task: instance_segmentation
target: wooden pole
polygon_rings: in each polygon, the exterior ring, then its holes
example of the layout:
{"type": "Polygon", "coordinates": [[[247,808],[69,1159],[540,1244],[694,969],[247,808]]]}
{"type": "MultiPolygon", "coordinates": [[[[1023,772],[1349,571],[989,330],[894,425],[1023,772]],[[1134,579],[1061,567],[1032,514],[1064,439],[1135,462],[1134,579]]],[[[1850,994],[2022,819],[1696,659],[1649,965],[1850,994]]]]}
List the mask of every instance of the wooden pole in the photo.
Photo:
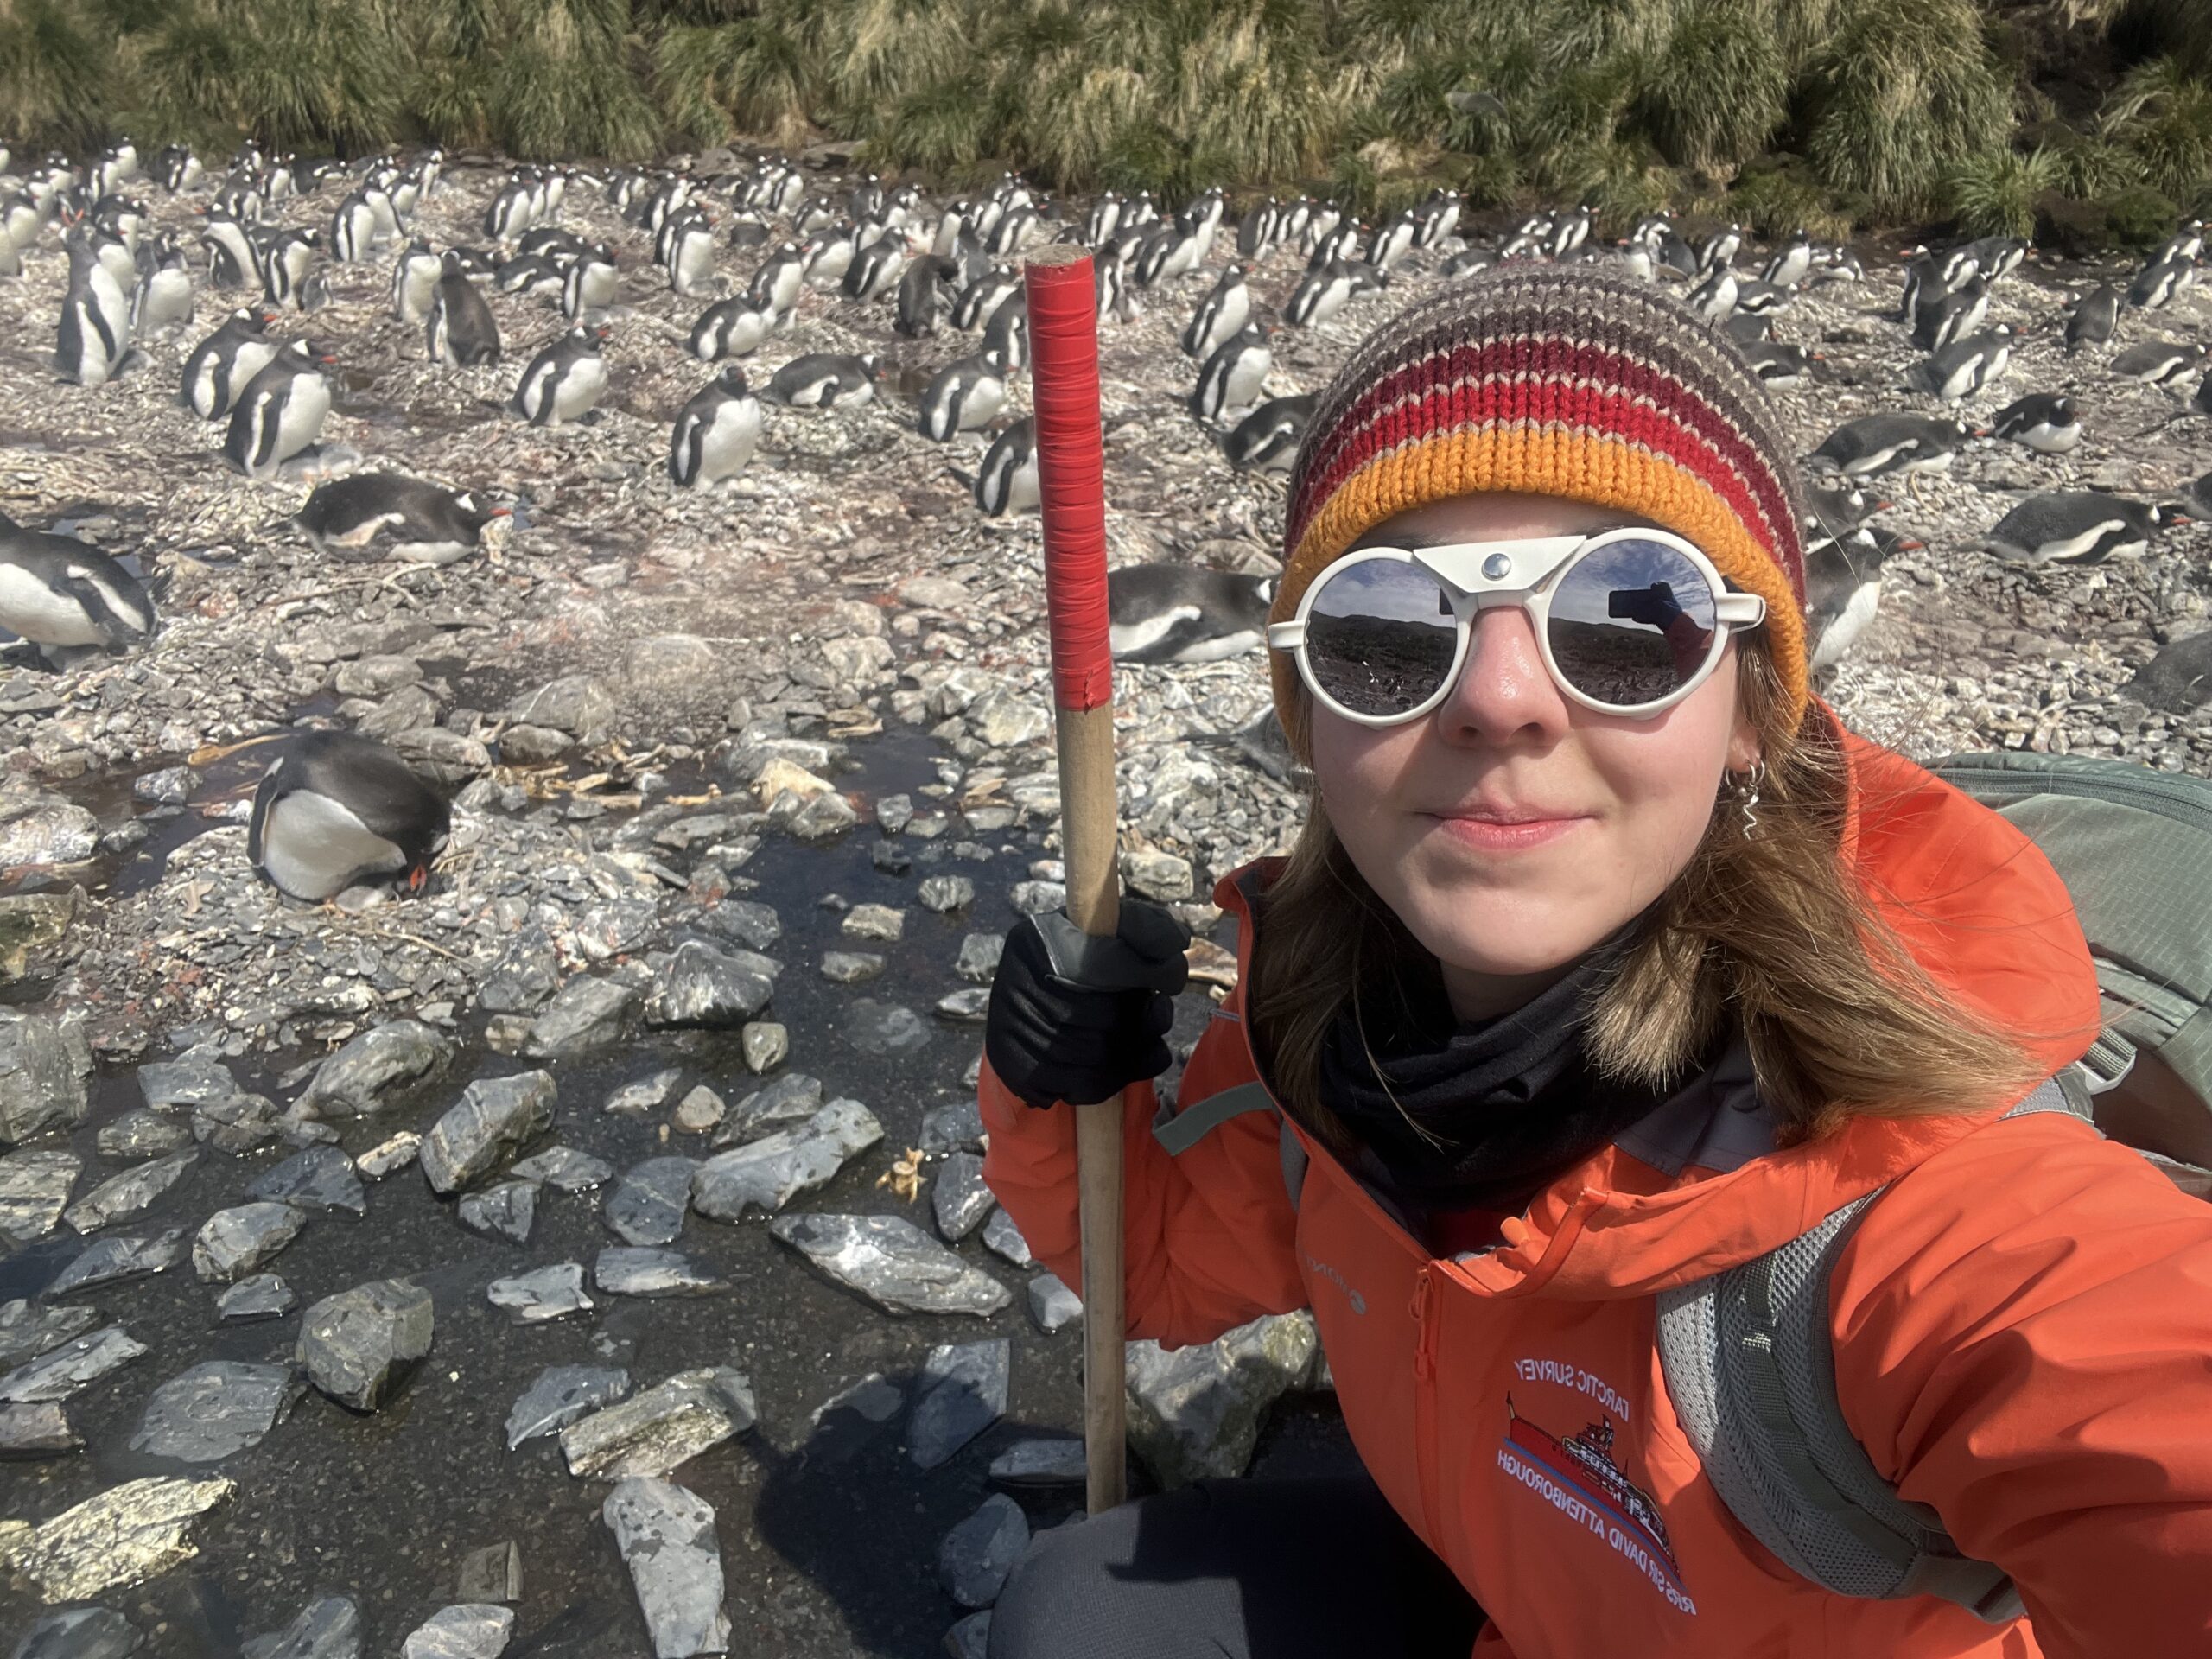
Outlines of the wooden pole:
{"type": "MultiPolygon", "coordinates": [[[[1058,245],[1029,257],[1025,272],[1052,649],[1068,915],[1087,935],[1112,936],[1118,924],[1117,818],[1105,570],[1104,507],[1094,270],[1082,248],[1058,245]]],[[[1125,1096],[1119,1092],[1104,1102],[1075,1106],[1081,1234],[1087,1508],[1094,1514],[1120,1504],[1125,1497],[1126,1429],[1122,1142],[1125,1096]]]]}

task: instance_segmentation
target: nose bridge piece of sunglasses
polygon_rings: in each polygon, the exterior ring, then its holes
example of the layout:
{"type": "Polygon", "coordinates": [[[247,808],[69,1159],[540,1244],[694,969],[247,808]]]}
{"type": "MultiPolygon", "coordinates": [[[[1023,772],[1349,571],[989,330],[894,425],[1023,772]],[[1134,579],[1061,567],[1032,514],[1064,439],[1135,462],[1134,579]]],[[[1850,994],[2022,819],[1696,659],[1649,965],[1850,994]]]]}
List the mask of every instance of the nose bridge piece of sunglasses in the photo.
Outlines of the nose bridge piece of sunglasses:
{"type": "Polygon", "coordinates": [[[1540,588],[1592,538],[1578,535],[1433,546],[1412,550],[1411,559],[1460,594],[1472,599],[1477,610],[1516,604],[1521,597],[1540,588]]]}

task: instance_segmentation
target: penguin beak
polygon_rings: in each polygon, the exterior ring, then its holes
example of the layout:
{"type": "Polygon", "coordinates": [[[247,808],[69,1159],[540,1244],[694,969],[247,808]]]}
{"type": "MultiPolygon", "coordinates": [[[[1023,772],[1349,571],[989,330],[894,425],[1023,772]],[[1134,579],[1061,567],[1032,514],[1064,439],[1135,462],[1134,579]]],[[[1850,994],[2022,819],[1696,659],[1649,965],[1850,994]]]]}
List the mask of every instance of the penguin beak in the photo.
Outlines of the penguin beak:
{"type": "Polygon", "coordinates": [[[1926,545],[1923,541],[1910,537],[1902,537],[1894,545],[1896,550],[1905,551],[1922,550],[1926,545]]]}
{"type": "Polygon", "coordinates": [[[429,877],[427,866],[418,865],[410,871],[407,886],[410,893],[419,894],[426,886],[429,877]]]}

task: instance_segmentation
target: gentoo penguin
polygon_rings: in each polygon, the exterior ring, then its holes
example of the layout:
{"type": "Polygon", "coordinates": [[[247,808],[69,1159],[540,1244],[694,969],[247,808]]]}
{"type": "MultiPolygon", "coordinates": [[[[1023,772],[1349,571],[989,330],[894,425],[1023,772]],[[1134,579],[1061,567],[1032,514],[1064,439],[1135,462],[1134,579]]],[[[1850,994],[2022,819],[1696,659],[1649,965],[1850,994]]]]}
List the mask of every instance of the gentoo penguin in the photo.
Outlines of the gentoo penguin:
{"type": "Polygon", "coordinates": [[[1190,404],[1193,413],[1202,421],[1219,424],[1233,412],[1248,409],[1257,400],[1263,381],[1273,365],[1267,327],[1250,323],[1221,345],[1205,360],[1190,404]]]}
{"type": "Polygon", "coordinates": [[[938,327],[939,313],[959,269],[950,257],[932,253],[924,255],[907,263],[899,278],[895,305],[894,331],[906,338],[919,338],[933,334],[938,327]]]}
{"type": "Polygon", "coordinates": [[[1275,245],[1282,207],[1277,198],[1270,196],[1254,205],[1239,220],[1236,239],[1238,256],[1244,260],[1262,260],[1275,245]]]}
{"type": "Polygon", "coordinates": [[[333,399],[326,368],[337,360],[330,347],[295,340],[280,351],[242,390],[232,410],[224,454],[234,469],[255,480],[272,476],[281,465],[315,444],[333,399]]]}
{"type": "Polygon", "coordinates": [[[966,332],[987,326],[995,311],[1020,289],[1020,282],[1010,266],[997,264],[969,284],[956,301],[951,317],[954,326],[966,332]]]}
{"type": "Polygon", "coordinates": [[[142,244],[139,277],[132,296],[130,327],[134,340],[162,337],[191,322],[194,315],[195,296],[186,257],[168,238],[160,238],[142,244]]]}
{"type": "Polygon", "coordinates": [[[1914,311],[1913,342],[1923,350],[1935,351],[1980,328],[1988,309],[1987,284],[1977,276],[1948,293],[1918,302],[1914,311]]]}
{"type": "Polygon", "coordinates": [[[370,258],[378,230],[378,217],[366,195],[357,190],[346,195],[334,212],[330,228],[330,248],[333,259],[340,264],[354,264],[370,258]]]}
{"type": "Polygon", "coordinates": [[[256,793],[249,825],[248,855],[252,866],[287,895],[308,901],[327,900],[358,882],[404,876],[410,891],[423,888],[432,861],[448,843],[451,814],[445,800],[420,779],[391,748],[345,732],[312,732],[299,736],[264,775],[256,793]]]}
{"type": "Polygon", "coordinates": [[[524,371],[511,404],[514,411],[536,426],[549,427],[580,419],[597,404],[607,385],[608,376],[601,346],[609,330],[580,325],[567,331],[538,352],[524,371]]]}
{"type": "Polygon", "coordinates": [[[1224,451],[1231,466],[1240,470],[1281,472],[1290,471],[1316,401],[1307,393],[1266,400],[1243,418],[1223,441],[1224,451]]]}
{"type": "Polygon", "coordinates": [[[1916,492],[1923,472],[1946,470],[1971,433],[1960,421],[1887,412],[1859,417],[1835,429],[1806,460],[1807,471],[1815,474],[1839,473],[1851,479],[1869,479],[1904,471],[1916,492]]]}
{"type": "Polygon", "coordinates": [[[823,353],[806,354],[785,364],[772,373],[765,394],[769,401],[792,407],[823,408],[865,403],[874,397],[877,361],[872,353],[857,356],[823,353]]]}
{"type": "Polygon", "coordinates": [[[124,369],[130,350],[129,292],[86,242],[73,239],[69,246],[71,276],[57,322],[55,366],[67,378],[85,386],[99,386],[124,369]]]}
{"type": "Polygon", "coordinates": [[[1011,296],[995,308],[983,331],[984,352],[994,356],[1010,372],[1024,368],[1028,359],[1028,319],[1027,296],[1026,293],[1011,296]]]}
{"type": "Polygon", "coordinates": [[[242,222],[232,213],[210,210],[201,231],[201,243],[208,253],[211,281],[219,288],[259,287],[261,278],[257,258],[242,222]]]}
{"type": "Polygon", "coordinates": [[[2212,630],[2185,637],[2165,645],[2121,690],[2123,694],[2152,709],[2183,715],[2212,702],[2212,630]]]}
{"type": "Polygon", "coordinates": [[[1962,251],[1985,280],[1993,284],[2018,269],[2032,245],[2024,238],[1999,234],[1978,238],[1965,245],[1962,251]]]}
{"type": "Polygon", "coordinates": [[[1357,293],[1383,285],[1388,278],[1363,263],[1336,259],[1317,269],[1309,269],[1295,287],[1284,311],[1284,321],[1295,327],[1313,327],[1325,321],[1343,309],[1357,293]]]}
{"type": "Polygon", "coordinates": [[[240,309],[199,345],[186,361],[181,397],[204,420],[216,420],[228,414],[241,391],[277,353],[281,346],[264,334],[268,314],[240,309]]]}
{"type": "Polygon", "coordinates": [[[774,315],[749,296],[721,301],[703,312],[694,325],[688,342],[691,354],[703,361],[715,361],[725,358],[747,355],[760,346],[774,321],[774,315]]]}
{"type": "Polygon", "coordinates": [[[1833,538],[1844,534],[1874,513],[1887,511],[1895,504],[1872,495],[1858,486],[1838,481],[1808,489],[1808,512],[1803,522],[1806,538],[1810,539],[1833,538]]]}
{"type": "Polygon", "coordinates": [[[983,353],[955,360],[935,372],[918,403],[918,429],[921,435],[938,442],[949,442],[960,432],[977,429],[988,424],[1005,405],[1007,370],[1001,359],[988,347],[983,353]]]}
{"type": "Polygon", "coordinates": [[[1781,311],[1796,297],[1796,287],[1773,284],[1752,277],[1738,277],[1737,284],[1736,306],[1734,315],[1743,313],[1762,315],[1781,311]]]}
{"type": "Polygon", "coordinates": [[[990,517],[1036,509],[1040,498],[1035,450],[1034,417],[1026,416],[997,435],[988,450],[974,481],[973,494],[980,511],[990,517]]]}
{"type": "Polygon", "coordinates": [[[566,270],[562,296],[562,311],[573,322],[590,315],[603,312],[613,303],[618,293],[619,269],[613,252],[603,244],[585,247],[577,252],[566,270]]]}
{"type": "Polygon", "coordinates": [[[433,294],[442,273],[442,260],[423,240],[416,239],[400,253],[394,270],[391,311],[395,320],[407,325],[422,325],[428,321],[433,294]]]}
{"type": "Polygon", "coordinates": [[[2083,431],[2072,398],[2063,395],[2033,392],[2000,409],[1991,423],[1992,435],[2000,440],[2016,441],[2040,453],[2057,454],[2070,451],[2080,442],[2083,431]]]}
{"type": "Polygon", "coordinates": [[[1185,353],[1204,362],[1223,343],[1243,327],[1250,315],[1251,304],[1244,264],[1232,262],[1226,266],[1213,289],[1199,304],[1182,334],[1181,345],[1185,353]]]}
{"type": "Polygon", "coordinates": [[[665,261],[671,289],[680,296],[691,297],[712,291],[715,236],[714,227],[703,213],[696,213],[675,227],[665,261]]]}
{"type": "Polygon", "coordinates": [[[1441,274],[1447,278],[1456,278],[1478,273],[1497,264],[1499,257],[1496,250],[1478,245],[1470,245],[1452,255],[1441,266],[1441,274]]]}
{"type": "Polygon", "coordinates": [[[462,270],[461,258],[449,250],[442,257],[439,276],[434,287],[425,325],[426,353],[430,360],[461,366],[498,364],[501,349],[496,322],[486,299],[462,270]]]}
{"type": "Polygon", "coordinates": [[[757,270],[747,290],[750,298],[779,317],[789,314],[796,304],[804,283],[805,270],[804,251],[795,244],[786,240],[779,245],[757,270]]]}
{"type": "Polygon", "coordinates": [[[1457,190],[1439,188],[1433,190],[1416,210],[1416,246],[1432,250],[1455,233],[1461,212],[1462,198],[1457,190]]]}
{"type": "Polygon", "coordinates": [[[263,260],[264,298],[276,308],[308,309],[312,270],[317,251],[312,232],[292,231],[283,232],[270,240],[263,260]]]}
{"type": "Polygon", "coordinates": [[[2125,349],[2111,359],[2112,372],[2123,378],[2171,389],[2204,364],[2206,348],[2196,344],[2154,339],[2125,349]]]}
{"type": "Polygon", "coordinates": [[[1690,309],[1708,324],[1719,324],[1727,320],[1737,308],[1740,283],[1730,266],[1724,264],[1714,265],[1701,282],[1685,298],[1690,309]]]}
{"type": "Polygon", "coordinates": [[[73,650],[98,647],[116,653],[151,637],[158,625],[154,606],[142,584],[113,558],[71,537],[29,530],[0,513],[0,625],[36,646],[51,661],[73,650]]]}
{"type": "Polygon", "coordinates": [[[1702,274],[1731,265],[1742,244],[1743,238],[1740,226],[1732,223],[1713,233],[1698,249],[1698,268],[1702,274]]]}
{"type": "Polygon", "coordinates": [[[1411,211],[1402,212],[1376,232],[1368,260],[1379,270],[1388,270],[1413,246],[1418,228],[1411,211]]]}
{"type": "Polygon", "coordinates": [[[908,258],[905,237],[898,232],[887,231],[858,249],[840,284],[843,297],[861,303],[874,301],[894,289],[908,258]]]}
{"type": "Polygon", "coordinates": [[[1783,247],[1776,251],[1760,273],[1760,279],[1766,283],[1779,287],[1790,287],[1808,276],[1813,263],[1813,249],[1808,232],[1800,226],[1783,247]]]}
{"type": "Polygon", "coordinates": [[[839,285],[856,251],[856,228],[848,223],[838,223],[819,229],[802,247],[806,282],[817,288],[835,289],[839,285]]]}
{"type": "Polygon", "coordinates": [[[1211,662],[1261,649],[1274,585],[1272,580],[1174,563],[1128,565],[1109,572],[1109,646],[1115,660],[1143,664],[1211,662]]]}
{"type": "Polygon", "coordinates": [[[2101,283],[2081,296],[2069,311],[2064,331],[2065,349],[2070,355],[2084,345],[2102,345],[2110,342],[2115,331],[2121,296],[2110,283],[2101,283]]]}
{"type": "Polygon", "coordinates": [[[1894,552],[1920,549],[1923,543],[1860,523],[1835,537],[1821,536],[1805,545],[1808,635],[1811,668],[1816,674],[1834,666],[1851,648],[1873,619],[1878,607],[1881,565],[1894,552]]]}
{"type": "Polygon", "coordinates": [[[580,235],[563,227],[548,226],[532,229],[520,238],[516,246],[517,257],[534,256],[559,261],[584,252],[588,247],[580,235]]]}
{"type": "Polygon", "coordinates": [[[2195,280],[2195,261],[2186,257],[2168,257],[2148,264],[2132,278],[2126,296],[2128,304],[2139,309],[2161,308],[2189,287],[2195,280]]]}
{"type": "Polygon", "coordinates": [[[2190,522],[2185,516],[2161,507],[2094,491],[2057,491],[2032,495],[2005,515],[1984,538],[1983,546],[2003,559],[2030,563],[2100,564],[2111,558],[2139,556],[2154,533],[2171,524],[2190,522]]]}
{"type": "Polygon", "coordinates": [[[1909,371],[1905,380],[1908,389],[1926,391],[1945,404],[1957,404],[2004,372],[2012,346],[2012,329],[2001,323],[1942,346],[1909,371]]]}
{"type": "Polygon", "coordinates": [[[1808,371],[1810,362],[1821,359],[1821,355],[1806,346],[1761,340],[1745,342],[1742,350],[1746,361],[1760,379],[1769,386],[1789,387],[1800,384],[1808,371]]]}
{"type": "Polygon", "coordinates": [[[540,254],[518,254],[498,265],[493,276],[493,286],[503,294],[557,300],[565,286],[563,265],[554,257],[540,254]]]}
{"type": "Polygon", "coordinates": [[[472,492],[454,492],[428,481],[394,473],[365,471],[318,485],[295,518],[318,551],[333,557],[353,560],[392,558],[436,565],[451,564],[480,546],[488,526],[511,516],[511,509],[487,505],[472,492]]]}
{"type": "Polygon", "coordinates": [[[756,450],[762,424],[760,405],[750,391],[743,369],[734,365],[723,369],[709,385],[688,401],[677,416],[672,433],[668,473],[677,487],[711,486],[737,474],[747,465],[756,450]]]}

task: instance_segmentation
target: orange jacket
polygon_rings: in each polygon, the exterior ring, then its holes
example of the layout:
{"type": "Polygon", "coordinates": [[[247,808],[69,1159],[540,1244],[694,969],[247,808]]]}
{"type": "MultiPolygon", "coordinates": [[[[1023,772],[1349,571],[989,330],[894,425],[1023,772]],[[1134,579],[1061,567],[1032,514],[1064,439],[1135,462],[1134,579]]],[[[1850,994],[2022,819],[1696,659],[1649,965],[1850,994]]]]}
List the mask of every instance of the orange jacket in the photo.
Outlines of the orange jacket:
{"type": "MultiPolygon", "coordinates": [[[[1177,1157],[1154,1139],[1150,1087],[1131,1090],[1125,1139],[1128,1333],[1177,1346],[1205,1341],[1258,1314],[1313,1308],[1351,1435],[1382,1491],[1487,1612],[1477,1659],[2175,1659],[2212,1653],[2212,1207],[2181,1193],[2138,1154],[2062,1114],[1993,1122],[2000,1110],[1897,1122],[1862,1117],[1815,1145],[1726,1153],[1713,1122],[1630,1133],[1548,1186],[1491,1251],[1437,1260],[1337,1161],[1300,1132],[1309,1163],[1297,1205],[1288,1198],[1277,1112],[1230,1116],[1177,1157]],[[1654,1344],[1654,1294],[1760,1254],[1885,1182],[1836,1265],[1831,1292],[1838,1388],[1850,1425],[1885,1477],[1936,1510],[1961,1549],[2012,1573],[2030,1617],[1998,1627],[1932,1597],[1881,1602],[1834,1595],[1793,1573],[1726,1514],[1674,1416],[1654,1344]],[[1641,1524],[1632,1488],[1661,1522],[1641,1524]]],[[[2063,887],[2038,851],[2004,820],[1899,758],[1853,738],[1853,812],[1844,849],[1916,957],[1958,997],[2027,1034],[2050,1071],[2080,1055],[2099,1018],[2094,975],[2063,887]]],[[[985,1069],[986,1179],[1046,1264],[1080,1284],[1071,1113],[1023,1106],[985,1069]]],[[[1183,1076],[1179,1109],[1257,1076],[1234,995],[1204,1035],[1183,1076]]],[[[1263,863],[1216,890],[1251,950],[1248,884],[1269,879],[1263,863]]]]}

